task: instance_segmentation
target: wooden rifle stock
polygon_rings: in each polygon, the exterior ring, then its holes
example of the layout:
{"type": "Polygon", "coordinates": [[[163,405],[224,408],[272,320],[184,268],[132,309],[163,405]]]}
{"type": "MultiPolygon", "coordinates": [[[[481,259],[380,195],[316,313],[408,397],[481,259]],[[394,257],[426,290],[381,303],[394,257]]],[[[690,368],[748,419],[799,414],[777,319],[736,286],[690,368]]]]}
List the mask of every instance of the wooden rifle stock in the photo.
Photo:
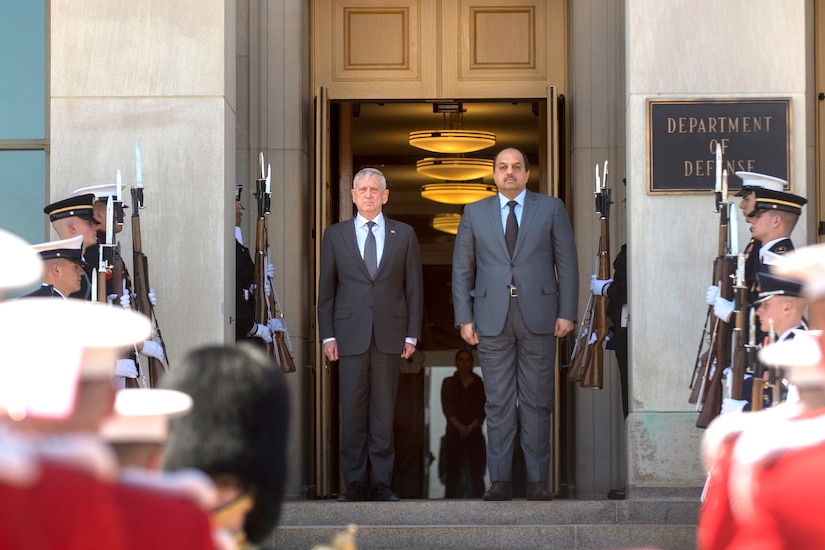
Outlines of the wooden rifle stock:
{"type": "MultiPolygon", "coordinates": [[[[724,369],[728,366],[731,356],[731,327],[729,323],[717,319],[712,336],[713,346],[710,351],[703,384],[703,393],[698,402],[701,409],[695,425],[700,428],[706,428],[715,417],[720,414],[723,395],[722,378],[724,369]]],[[[734,266],[732,257],[725,256],[716,259],[714,263],[714,271],[715,279],[720,285],[720,296],[728,300],[732,299],[732,275],[734,271],[734,266]]]]}
{"type": "MultiPolygon", "coordinates": [[[[131,219],[133,254],[133,289],[135,297],[134,304],[136,311],[146,315],[154,324],[159,336],[159,331],[149,296],[150,285],[149,280],[148,259],[142,251],[142,241],[141,228],[137,202],[135,201],[133,213],[131,219]]],[[[154,357],[144,356],[141,362],[146,361],[148,366],[148,384],[150,388],[155,388],[159,384],[161,373],[165,372],[165,367],[161,361],[154,357]]],[[[160,344],[166,354],[165,345],[161,337],[160,344]]]]}
{"type": "MultiPolygon", "coordinates": [[[[255,319],[256,323],[268,326],[269,317],[267,310],[267,298],[265,294],[266,268],[265,260],[266,226],[264,216],[259,216],[256,223],[256,245],[254,262],[255,276],[254,280],[255,284],[255,319]]],[[[278,363],[277,350],[271,343],[267,343],[266,348],[268,353],[276,363],[278,363]]]]}
{"type": "MultiPolygon", "coordinates": [[[[289,337],[283,317],[274,282],[270,280],[271,291],[268,300],[268,309],[271,318],[280,318],[284,327],[284,331],[273,331],[273,344],[277,349],[277,353],[280,360],[280,367],[283,373],[287,373],[296,371],[296,367],[289,337]]],[[[266,250],[269,251],[268,235],[266,250]]]]}
{"type": "Polygon", "coordinates": [[[732,365],[731,398],[739,400],[743,399],[743,383],[748,364],[747,336],[749,327],[746,312],[746,288],[738,286],[735,290],[737,307],[735,311],[736,316],[735,321],[735,327],[732,329],[734,346],[733,352],[732,365]]]}
{"type": "MultiPolygon", "coordinates": [[[[586,358],[581,381],[581,386],[586,388],[603,389],[603,377],[604,345],[607,333],[607,299],[604,295],[594,296],[594,314],[591,332],[596,338],[591,337],[587,344],[590,350],[586,358]]],[[[602,217],[601,224],[602,234],[600,240],[598,278],[602,280],[610,279],[609,244],[609,228],[607,219],[602,217]]]]}
{"type": "Polygon", "coordinates": [[[751,403],[751,410],[753,413],[762,409],[765,384],[763,380],[763,366],[756,356],[756,347],[748,350],[750,356],[752,356],[753,366],[753,373],[751,403]]]}
{"type": "MultiPolygon", "coordinates": [[[[269,250],[268,236],[265,216],[269,214],[270,194],[269,190],[270,180],[270,170],[269,165],[264,173],[264,157],[262,152],[260,156],[261,170],[261,178],[256,181],[256,196],[258,203],[258,215],[256,229],[256,250],[254,262],[255,268],[255,301],[256,323],[270,327],[269,321],[274,318],[280,319],[283,325],[283,318],[273,281],[269,279],[266,270],[267,258],[269,250]],[[267,282],[271,288],[268,296],[266,292],[267,282]]],[[[296,369],[288,333],[284,325],[284,330],[272,330],[272,342],[266,345],[267,352],[282,372],[294,372],[296,369]]]]}
{"type": "MultiPolygon", "coordinates": [[[[581,387],[593,389],[603,389],[603,380],[604,345],[607,335],[607,300],[605,296],[591,294],[574,347],[569,378],[580,383],[581,387]]],[[[599,177],[599,168],[596,164],[596,190],[595,197],[596,211],[600,216],[600,230],[597,276],[601,280],[610,279],[609,214],[609,209],[611,202],[611,193],[606,184],[607,176],[607,161],[605,161],[603,183],[599,177]]]]}

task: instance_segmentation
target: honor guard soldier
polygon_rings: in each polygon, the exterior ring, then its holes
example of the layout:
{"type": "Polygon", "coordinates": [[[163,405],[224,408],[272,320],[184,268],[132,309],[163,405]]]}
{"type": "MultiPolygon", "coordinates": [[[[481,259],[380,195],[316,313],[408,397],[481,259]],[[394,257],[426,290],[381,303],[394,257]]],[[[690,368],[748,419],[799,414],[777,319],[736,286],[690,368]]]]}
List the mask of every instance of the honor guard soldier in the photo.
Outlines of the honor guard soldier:
{"type": "MultiPolygon", "coordinates": [[[[808,302],[802,295],[802,286],[800,282],[775,275],[767,271],[759,271],[757,275],[757,283],[759,288],[758,297],[754,305],[759,324],[758,329],[773,339],[762,343],[763,347],[792,339],[801,331],[807,331],[807,326],[802,318],[808,302]]],[[[791,395],[795,395],[795,391],[790,389],[783,377],[780,369],[774,369],[771,378],[772,384],[778,385],[778,392],[771,392],[763,380],[755,381],[750,373],[745,375],[743,386],[743,395],[745,399],[732,399],[727,397],[723,399],[722,414],[734,411],[750,411],[754,383],[761,383],[765,387],[761,408],[766,408],[785,400],[785,396],[791,391],[791,395]],[[781,399],[775,399],[776,393],[781,399]]]]}
{"type": "MultiPolygon", "coordinates": [[[[255,343],[272,343],[272,330],[284,330],[280,319],[273,319],[273,328],[256,322],[254,297],[255,267],[250,255],[249,248],[244,245],[241,226],[244,208],[241,201],[242,185],[236,185],[236,219],[235,230],[236,252],[236,302],[235,307],[236,341],[251,341],[255,343]]],[[[274,267],[266,256],[266,270],[267,274],[266,285],[274,273],[274,267]]],[[[267,296],[271,290],[267,289],[267,296]]]]}
{"type": "MultiPolygon", "coordinates": [[[[83,255],[85,261],[88,248],[97,245],[97,232],[99,223],[95,218],[93,214],[95,198],[94,194],[85,194],[68,198],[48,205],[43,210],[49,217],[53,227],[60,239],[66,239],[79,235],[83,235],[83,255]]],[[[87,262],[87,266],[84,271],[85,275],[81,284],[81,290],[69,297],[91,300],[91,281],[93,265],[87,262]]]]}
{"type": "Polygon", "coordinates": [[[239,548],[246,548],[247,541],[258,545],[270,537],[278,519],[287,471],[285,452],[289,419],[289,398],[284,377],[264,351],[249,343],[231,346],[209,346],[190,351],[162,381],[165,387],[182,391],[192,397],[195,406],[189,414],[171,419],[171,434],[164,453],[163,469],[173,472],[182,468],[197,468],[210,476],[218,488],[219,504],[211,515],[213,525],[234,537],[239,548]]]}
{"type": "MultiPolygon", "coordinates": [[[[121,348],[145,338],[150,330],[148,319],[133,312],[80,301],[32,299],[0,304],[0,388],[0,402],[10,414],[6,434],[29,453],[37,470],[34,480],[18,491],[18,507],[29,506],[9,517],[0,513],[0,535],[10,531],[20,544],[9,546],[23,548],[215,548],[207,515],[186,496],[117,482],[118,468],[112,452],[96,435],[102,421],[112,411],[113,389],[109,381],[112,366],[121,348]],[[50,345],[39,344],[24,335],[32,324],[48,319],[62,330],[50,335],[50,345]]],[[[2,502],[4,492],[0,490],[0,511],[8,508],[2,502]]]]}
{"type": "MultiPolygon", "coordinates": [[[[782,191],[786,181],[770,176],[747,172],[737,172],[743,179],[743,191],[748,187],[739,206],[749,224],[752,238],[746,249],[745,278],[748,287],[747,304],[753,304],[757,297],[757,287],[756,274],[763,266],[762,256],[766,250],[778,254],[783,254],[794,249],[790,236],[798,220],[802,207],[808,201],[803,197],[782,191]]],[[[714,306],[714,314],[720,319],[727,322],[734,309],[734,303],[719,296],[719,288],[712,284],[706,295],[707,304],[714,306]]]]}
{"type": "Polygon", "coordinates": [[[35,245],[31,248],[43,259],[43,268],[41,278],[41,288],[24,297],[58,297],[64,299],[71,295],[80,291],[85,265],[82,254],[83,235],[78,235],[72,238],[35,245]]]}
{"type": "MultiPolygon", "coordinates": [[[[108,218],[109,202],[123,196],[125,186],[116,184],[105,184],[86,187],[74,191],[74,196],[85,196],[92,193],[96,198],[93,204],[93,217],[98,222],[95,245],[87,250],[88,259],[99,266],[100,247],[106,245],[107,238],[111,237],[112,243],[116,244],[114,236],[107,236],[106,232],[110,226],[108,218]]],[[[106,276],[106,295],[109,300],[118,301],[123,308],[131,309],[131,277],[124,261],[122,267],[122,283],[115,283],[110,271],[106,276]]],[[[138,385],[136,380],[140,373],[134,352],[118,362],[115,373],[115,384],[121,388],[128,386],[134,387],[138,385]]],[[[165,364],[166,359],[163,347],[152,339],[148,339],[135,345],[136,350],[146,356],[153,357],[165,364]]],[[[111,224],[111,229],[115,235],[123,231],[122,209],[128,207],[122,204],[118,205],[120,213],[112,209],[114,217],[111,224]]],[[[153,307],[158,304],[154,290],[150,288],[148,294],[153,307]]]]}
{"type": "Polygon", "coordinates": [[[78,300],[56,300],[45,298],[33,298],[0,304],[0,421],[3,425],[0,444],[6,451],[0,471],[13,466],[15,482],[12,486],[0,480],[0,547],[41,549],[62,548],[124,548],[126,518],[116,506],[115,491],[110,482],[113,462],[108,451],[90,434],[77,434],[81,418],[94,409],[106,409],[96,395],[79,391],[81,372],[97,370],[103,373],[105,386],[119,347],[145,336],[149,331],[149,323],[137,315],[78,300]],[[32,327],[45,321],[61,329],[49,332],[47,342],[32,327]],[[14,455],[30,469],[29,473],[14,466],[14,455]]]}
{"type": "MultiPolygon", "coordinates": [[[[748,215],[753,211],[756,198],[756,189],[764,189],[772,191],[783,192],[788,184],[786,180],[768,175],[754,172],[739,171],[734,174],[742,179],[742,188],[735,196],[741,197],[739,207],[746,221],[748,221],[748,215]]],[[[745,263],[745,279],[749,288],[755,280],[759,265],[759,253],[762,243],[752,236],[743,252],[746,256],[745,263]]]]}
{"type": "Polygon", "coordinates": [[[825,364],[822,351],[823,330],[825,326],[825,247],[816,244],[790,253],[770,269],[778,275],[803,282],[803,294],[807,299],[811,330],[797,333],[795,338],[766,347],[760,353],[760,360],[767,365],[782,365],[790,381],[798,390],[800,399],[757,413],[743,413],[720,416],[708,429],[703,440],[703,455],[710,475],[699,523],[699,548],[819,548],[825,546],[825,535],[819,511],[822,493],[825,489],[825,477],[820,466],[825,456],[825,364]]]}
{"type": "MultiPolygon", "coordinates": [[[[753,210],[756,199],[755,194],[757,189],[765,189],[782,192],[787,184],[785,180],[764,174],[743,171],[739,171],[734,174],[742,179],[742,189],[735,195],[741,197],[739,207],[746,221],[750,222],[748,216],[753,210]]],[[[743,252],[745,256],[745,279],[749,288],[755,285],[756,276],[759,266],[759,252],[762,244],[758,239],[751,237],[743,252]]],[[[706,303],[711,306],[715,306],[715,302],[719,297],[719,286],[711,285],[708,289],[706,295],[706,303]]],[[[720,304],[720,311],[732,310],[733,304],[730,300],[720,304]]]]}

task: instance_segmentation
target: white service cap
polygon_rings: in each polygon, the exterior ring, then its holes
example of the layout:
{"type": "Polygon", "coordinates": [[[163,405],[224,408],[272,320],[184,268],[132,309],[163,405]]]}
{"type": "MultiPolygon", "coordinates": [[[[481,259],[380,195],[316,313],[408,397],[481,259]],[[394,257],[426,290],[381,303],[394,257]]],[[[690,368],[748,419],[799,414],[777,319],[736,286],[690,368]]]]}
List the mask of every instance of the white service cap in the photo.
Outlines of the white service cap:
{"type": "Polygon", "coordinates": [[[787,181],[783,179],[768,175],[754,172],[742,171],[738,171],[734,174],[741,178],[743,190],[747,187],[760,187],[762,188],[780,192],[784,191],[787,185],[787,181]]]}
{"type": "Polygon", "coordinates": [[[803,283],[803,294],[810,299],[815,300],[825,298],[825,244],[816,244],[793,250],[782,256],[771,266],[771,271],[781,276],[797,280],[803,283]]]}
{"type": "Polygon", "coordinates": [[[194,404],[190,395],[180,391],[167,389],[125,389],[117,392],[114,409],[114,414],[107,418],[101,427],[100,432],[102,438],[112,443],[133,443],[142,442],[161,443],[167,441],[169,432],[168,422],[171,417],[180,416],[189,412],[194,404]]]}
{"type": "Polygon", "coordinates": [[[80,300],[48,298],[28,298],[0,304],[0,406],[13,415],[28,415],[55,418],[62,418],[71,413],[79,378],[108,378],[123,347],[131,345],[148,337],[151,329],[148,318],[140,314],[120,308],[80,300]]]}
{"type": "MultiPolygon", "coordinates": [[[[71,194],[74,196],[92,193],[99,199],[106,199],[117,196],[117,183],[109,183],[111,184],[106,184],[84,187],[76,190],[71,194]]],[[[127,186],[122,183],[120,185],[122,196],[125,192],[127,186]]]]}

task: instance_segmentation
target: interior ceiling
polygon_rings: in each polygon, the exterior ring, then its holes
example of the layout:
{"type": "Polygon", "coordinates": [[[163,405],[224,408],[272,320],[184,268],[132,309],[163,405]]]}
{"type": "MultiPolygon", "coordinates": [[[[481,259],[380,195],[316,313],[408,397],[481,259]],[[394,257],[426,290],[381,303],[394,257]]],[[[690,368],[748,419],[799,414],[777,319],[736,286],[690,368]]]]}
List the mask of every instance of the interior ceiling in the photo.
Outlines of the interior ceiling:
{"type": "MultiPolygon", "coordinates": [[[[377,167],[386,175],[391,197],[384,209],[388,216],[405,221],[414,227],[422,244],[438,241],[451,240],[452,236],[432,229],[429,224],[433,215],[442,212],[461,212],[461,206],[443,204],[424,199],[420,195],[420,187],[427,183],[435,183],[439,181],[416,173],[416,161],[426,157],[448,156],[424,151],[408,144],[409,132],[419,130],[446,129],[444,115],[433,112],[433,102],[402,103],[398,102],[353,103],[352,135],[353,167],[355,171],[367,166],[377,167]]],[[[464,156],[491,159],[496,152],[506,147],[513,147],[526,152],[533,165],[537,164],[540,128],[537,103],[529,100],[464,103],[463,129],[495,132],[496,146],[464,156]]],[[[536,166],[532,166],[529,187],[534,190],[538,189],[539,172],[536,166]]],[[[494,184],[492,176],[483,178],[483,183],[494,184]]]]}

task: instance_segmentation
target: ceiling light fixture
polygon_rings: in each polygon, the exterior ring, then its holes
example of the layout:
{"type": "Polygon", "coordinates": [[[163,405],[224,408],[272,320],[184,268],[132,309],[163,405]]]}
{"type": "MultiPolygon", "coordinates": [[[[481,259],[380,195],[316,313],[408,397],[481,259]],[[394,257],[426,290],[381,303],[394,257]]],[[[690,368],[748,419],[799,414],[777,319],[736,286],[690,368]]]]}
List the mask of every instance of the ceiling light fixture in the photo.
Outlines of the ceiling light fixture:
{"type": "Polygon", "coordinates": [[[426,199],[445,204],[461,205],[470,203],[496,194],[497,190],[495,185],[482,184],[478,183],[454,182],[438,183],[426,184],[421,187],[421,196],[426,199]]]}
{"type": "Polygon", "coordinates": [[[455,213],[439,213],[434,215],[430,225],[437,230],[454,235],[457,234],[458,229],[461,218],[461,214],[455,213]]]}
{"type": "Polygon", "coordinates": [[[493,171],[493,161],[490,159],[483,159],[459,157],[435,158],[430,157],[417,161],[416,166],[417,172],[423,175],[434,178],[454,181],[469,180],[473,180],[491,176],[493,171]]]}
{"type": "Polygon", "coordinates": [[[441,113],[443,118],[443,129],[437,130],[422,130],[410,132],[409,137],[409,145],[428,151],[444,154],[460,154],[473,152],[488,148],[496,144],[496,137],[494,133],[480,130],[465,130],[463,124],[463,103],[434,103],[433,108],[434,113],[441,113]]]}
{"type": "Polygon", "coordinates": [[[409,145],[428,151],[445,154],[451,154],[475,152],[495,145],[496,137],[494,133],[484,131],[468,130],[423,130],[409,133],[409,145]]]}

